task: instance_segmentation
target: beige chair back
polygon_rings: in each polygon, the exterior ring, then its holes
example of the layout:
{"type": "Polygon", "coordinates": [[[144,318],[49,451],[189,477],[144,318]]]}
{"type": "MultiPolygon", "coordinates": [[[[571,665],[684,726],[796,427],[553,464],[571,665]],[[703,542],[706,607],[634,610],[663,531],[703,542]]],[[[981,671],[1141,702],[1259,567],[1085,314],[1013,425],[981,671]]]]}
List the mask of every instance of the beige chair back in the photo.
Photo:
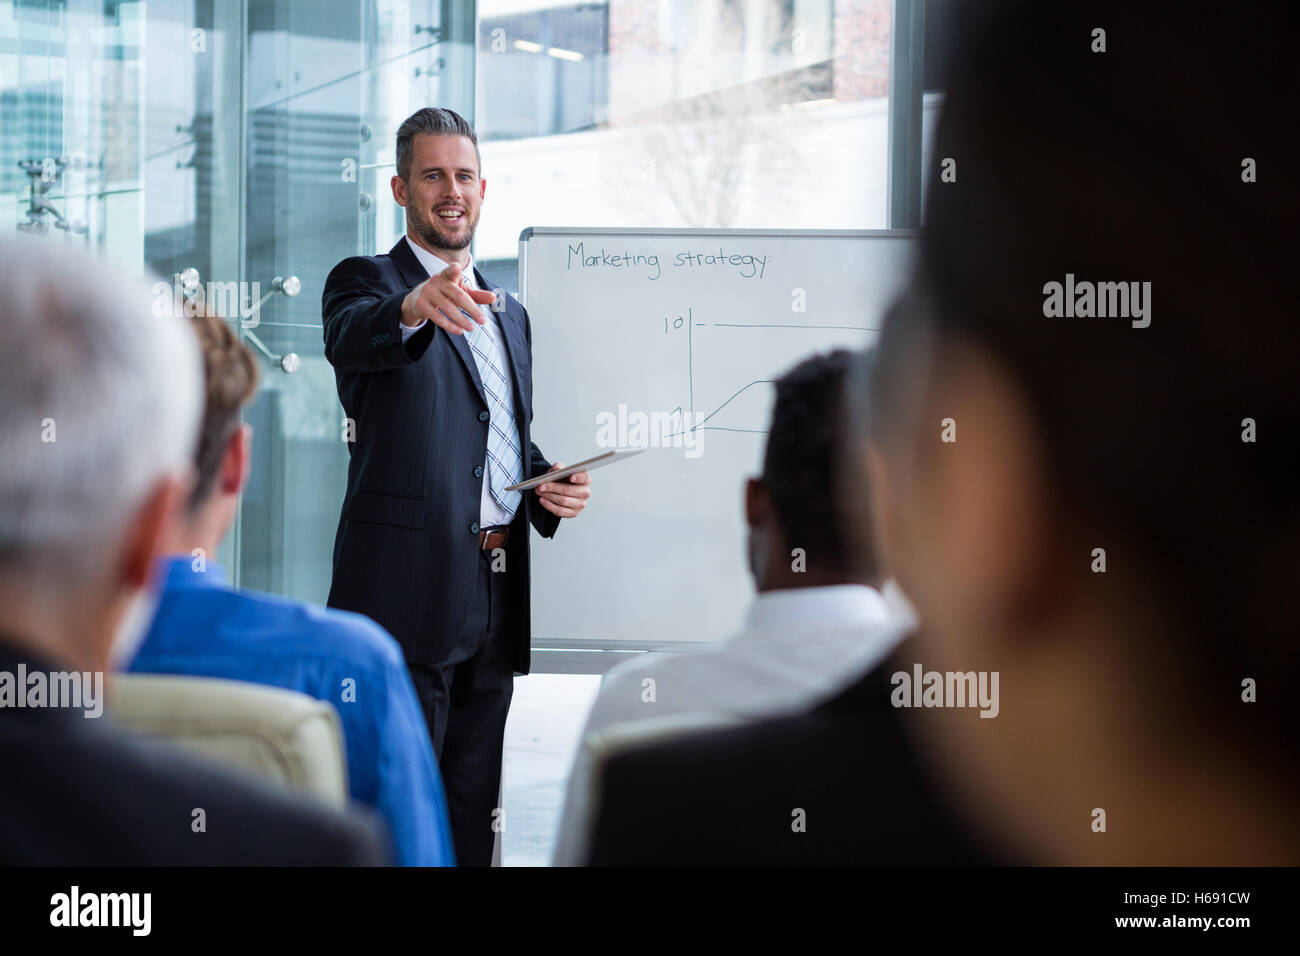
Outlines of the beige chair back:
{"type": "Polygon", "coordinates": [[[347,768],[340,717],[330,704],[298,692],[241,681],[197,677],[143,674],[119,674],[112,677],[107,698],[107,713],[120,728],[147,736],[166,739],[182,749],[299,794],[312,796],[331,806],[342,808],[348,803],[347,768]]]}

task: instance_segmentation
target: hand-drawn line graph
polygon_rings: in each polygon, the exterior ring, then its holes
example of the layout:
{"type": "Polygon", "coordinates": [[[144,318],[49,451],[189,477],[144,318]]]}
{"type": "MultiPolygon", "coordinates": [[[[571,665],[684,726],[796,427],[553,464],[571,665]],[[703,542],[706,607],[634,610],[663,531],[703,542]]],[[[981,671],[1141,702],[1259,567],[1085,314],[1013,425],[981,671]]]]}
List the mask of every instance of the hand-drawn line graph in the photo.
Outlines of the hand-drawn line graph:
{"type": "MultiPolygon", "coordinates": [[[[753,378],[733,391],[706,413],[696,413],[696,364],[697,354],[695,329],[775,330],[824,331],[869,335],[879,331],[873,326],[806,323],[772,323],[708,322],[695,320],[693,308],[688,308],[683,319],[687,330],[686,343],[688,374],[688,402],[684,405],[678,405],[672,411],[686,425],[673,436],[689,431],[709,430],[761,434],[769,432],[764,414],[762,424],[755,421],[756,412],[742,413],[736,417],[746,422],[746,426],[725,423],[728,419],[724,412],[754,388],[774,385],[776,378],[753,378]]],[[[782,372],[804,355],[795,353],[777,372],[782,372]]],[[[822,343],[823,348],[834,347],[836,343],[826,341],[822,343]]],[[[740,350],[732,348],[731,355],[741,354],[740,350]]],[[[865,343],[858,343],[855,347],[861,348],[865,343]]],[[[770,402],[761,402],[765,407],[770,402]]]]}

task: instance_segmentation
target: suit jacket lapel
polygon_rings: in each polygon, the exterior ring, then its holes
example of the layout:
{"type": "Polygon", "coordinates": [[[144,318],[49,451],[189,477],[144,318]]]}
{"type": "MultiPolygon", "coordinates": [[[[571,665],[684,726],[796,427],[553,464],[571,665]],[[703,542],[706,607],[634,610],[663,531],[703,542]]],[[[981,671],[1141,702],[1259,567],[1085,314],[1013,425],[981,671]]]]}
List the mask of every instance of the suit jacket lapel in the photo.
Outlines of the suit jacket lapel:
{"type": "MultiPolygon", "coordinates": [[[[407,238],[402,237],[389,252],[390,259],[397,265],[400,273],[408,288],[412,288],[425,281],[430,277],[409,246],[407,238]]],[[[448,333],[447,335],[465,367],[485,407],[488,403],[476,362],[467,341],[467,334],[455,335],[448,333]]],[[[479,275],[480,285],[484,281],[479,275]]]]}
{"type": "Polygon", "coordinates": [[[397,266],[400,273],[408,288],[411,288],[430,278],[410,247],[404,235],[390,250],[388,255],[397,266]]]}

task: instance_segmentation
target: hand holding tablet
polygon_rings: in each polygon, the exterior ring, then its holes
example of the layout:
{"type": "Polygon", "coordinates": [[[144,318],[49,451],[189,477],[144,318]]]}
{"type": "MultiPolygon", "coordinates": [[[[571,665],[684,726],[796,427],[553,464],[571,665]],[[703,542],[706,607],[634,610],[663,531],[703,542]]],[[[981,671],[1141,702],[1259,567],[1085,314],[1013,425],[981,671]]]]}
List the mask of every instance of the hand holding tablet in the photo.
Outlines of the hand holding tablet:
{"type": "Polygon", "coordinates": [[[529,490],[552,481],[560,481],[580,472],[592,470],[627,458],[643,452],[645,448],[633,448],[629,449],[614,449],[575,464],[557,469],[516,484],[507,486],[506,491],[520,491],[529,490]]]}

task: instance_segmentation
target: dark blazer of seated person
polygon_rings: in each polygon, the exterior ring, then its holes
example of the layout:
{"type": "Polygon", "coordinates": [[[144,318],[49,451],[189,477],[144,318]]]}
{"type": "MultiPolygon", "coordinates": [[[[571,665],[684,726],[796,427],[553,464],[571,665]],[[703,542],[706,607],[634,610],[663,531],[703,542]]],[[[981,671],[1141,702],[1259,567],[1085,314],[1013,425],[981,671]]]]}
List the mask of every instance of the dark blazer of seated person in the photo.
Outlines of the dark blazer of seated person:
{"type": "MultiPolygon", "coordinates": [[[[166,746],[138,740],[114,729],[106,717],[85,717],[82,710],[68,707],[19,707],[0,706],[0,765],[12,770],[0,774],[0,866],[306,865],[315,866],[382,865],[388,862],[387,842],[381,826],[371,819],[343,815],[227,775],[166,746]]],[[[50,674],[66,667],[0,640],[0,673],[50,674]]]]}
{"type": "Polygon", "coordinates": [[[979,865],[997,862],[962,825],[929,778],[905,732],[903,712],[890,705],[892,673],[913,670],[905,641],[894,655],[838,695],[806,712],[732,728],[677,737],[614,754],[605,764],[588,865],[979,865]]]}

